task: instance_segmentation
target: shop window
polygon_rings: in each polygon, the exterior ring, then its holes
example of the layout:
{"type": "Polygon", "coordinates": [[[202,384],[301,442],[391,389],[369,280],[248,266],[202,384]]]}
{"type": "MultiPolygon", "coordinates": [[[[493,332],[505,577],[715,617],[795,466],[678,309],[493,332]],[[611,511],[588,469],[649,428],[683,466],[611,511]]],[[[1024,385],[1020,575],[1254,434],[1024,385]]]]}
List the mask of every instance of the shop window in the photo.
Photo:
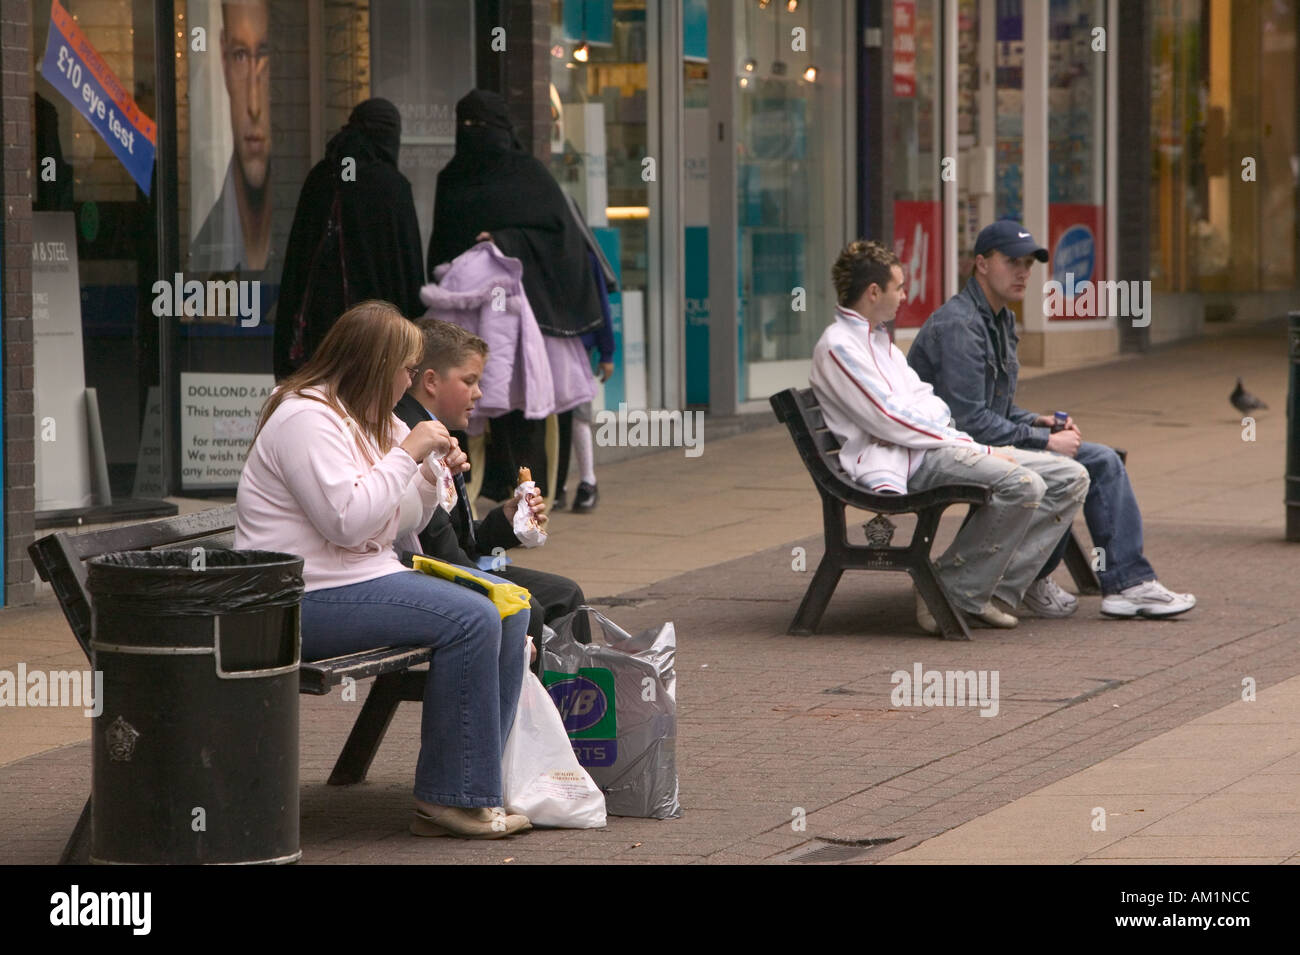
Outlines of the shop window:
{"type": "Polygon", "coordinates": [[[38,433],[36,445],[36,511],[82,508],[96,502],[88,453],[94,424],[87,412],[85,389],[95,389],[110,488],[116,500],[131,495],[162,496],[157,443],[141,442],[142,424],[148,420],[147,401],[159,379],[157,320],[150,309],[159,253],[156,224],[158,194],[152,162],[129,166],[130,157],[149,155],[148,137],[157,133],[153,5],[120,0],[62,3],[58,8],[59,23],[52,25],[52,0],[36,0],[32,5],[34,120],[33,316],[35,350],[34,407],[38,433]],[[134,115],[127,154],[110,146],[111,127],[106,123],[93,125],[83,113],[90,101],[68,93],[86,88],[93,75],[104,118],[134,115]],[[71,57],[73,32],[79,33],[93,53],[71,57]],[[108,92],[108,73],[121,85],[116,95],[108,92]],[[91,62],[103,63],[103,75],[91,62]]]}
{"type": "MultiPolygon", "coordinates": [[[[1080,283],[1106,279],[1105,147],[1106,143],[1106,54],[1094,49],[1094,30],[1106,26],[1106,0],[1052,0],[1049,13],[1048,56],[1048,247],[1051,278],[1061,283],[1067,294],[1080,283]]],[[[1068,307],[1056,319],[1097,317],[1093,310],[1068,307]]]]}
{"type": "Polygon", "coordinates": [[[552,136],[549,168],[563,189],[573,196],[619,278],[620,290],[609,300],[616,347],[614,375],[603,385],[603,404],[644,407],[647,399],[646,357],[656,331],[646,317],[652,314],[648,279],[651,253],[650,182],[659,176],[649,149],[649,94],[651,78],[647,52],[647,3],[643,0],[615,4],[610,0],[564,0],[552,4],[550,39],[552,136]]]}
{"type": "MultiPolygon", "coordinates": [[[[891,170],[894,186],[893,208],[894,246],[904,268],[906,299],[895,320],[898,328],[918,327],[944,300],[942,160],[942,103],[940,94],[942,69],[942,8],[938,0],[893,0],[893,81],[894,115],[891,170]]],[[[963,97],[965,122],[973,145],[975,96],[963,97]]]]}
{"type": "Polygon", "coordinates": [[[734,7],[737,89],[735,103],[740,341],[740,395],[743,400],[762,399],[787,386],[806,383],[813,349],[836,305],[829,278],[831,264],[844,243],[842,174],[846,137],[841,118],[844,76],[841,49],[843,6],[824,0],[805,0],[797,3],[740,3],[734,7]]]}

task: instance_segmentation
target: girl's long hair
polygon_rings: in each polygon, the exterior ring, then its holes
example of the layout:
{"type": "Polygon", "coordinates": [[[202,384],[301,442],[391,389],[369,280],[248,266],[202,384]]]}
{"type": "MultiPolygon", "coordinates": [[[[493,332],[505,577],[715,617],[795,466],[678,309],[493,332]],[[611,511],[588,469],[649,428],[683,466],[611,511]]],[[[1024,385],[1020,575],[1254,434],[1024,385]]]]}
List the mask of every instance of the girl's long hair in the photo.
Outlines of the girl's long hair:
{"type": "Polygon", "coordinates": [[[299,370],[284,379],[268,399],[261,413],[253,442],[287,395],[296,395],[324,403],[341,417],[355,422],[354,440],[364,459],[375,465],[372,448],[377,448],[382,458],[395,446],[392,423],[391,387],[399,370],[420,364],[423,353],[423,337],[416,324],[405,318],[395,306],[385,301],[369,300],[352,307],[335,322],[310,359],[299,370]],[[303,392],[311,387],[319,390],[325,397],[303,392]]]}

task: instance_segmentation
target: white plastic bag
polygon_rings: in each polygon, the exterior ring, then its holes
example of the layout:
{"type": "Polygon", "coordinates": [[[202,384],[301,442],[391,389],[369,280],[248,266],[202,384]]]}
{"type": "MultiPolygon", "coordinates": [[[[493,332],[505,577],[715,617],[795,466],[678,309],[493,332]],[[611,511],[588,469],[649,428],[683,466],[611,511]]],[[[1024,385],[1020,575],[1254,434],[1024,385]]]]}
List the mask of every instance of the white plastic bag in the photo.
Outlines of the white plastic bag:
{"type": "Polygon", "coordinates": [[[527,665],[529,652],[526,647],[523,683],[516,716],[502,755],[502,775],[504,804],[507,812],[524,814],[536,826],[567,828],[599,828],[606,825],[606,808],[604,795],[578,761],[559,713],[549,694],[527,665]]]}

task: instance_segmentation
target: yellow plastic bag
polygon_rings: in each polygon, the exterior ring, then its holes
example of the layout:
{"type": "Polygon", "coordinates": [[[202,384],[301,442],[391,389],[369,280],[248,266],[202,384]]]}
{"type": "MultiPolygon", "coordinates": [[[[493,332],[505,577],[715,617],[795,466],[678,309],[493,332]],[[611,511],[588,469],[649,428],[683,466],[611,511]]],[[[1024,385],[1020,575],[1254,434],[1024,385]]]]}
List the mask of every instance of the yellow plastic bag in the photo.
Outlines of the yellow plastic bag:
{"type": "Polygon", "coordinates": [[[413,555],[413,567],[426,574],[438,577],[475,591],[490,599],[497,608],[502,619],[530,608],[530,593],[524,587],[508,582],[494,582],[483,579],[467,568],[422,555],[413,555]]]}

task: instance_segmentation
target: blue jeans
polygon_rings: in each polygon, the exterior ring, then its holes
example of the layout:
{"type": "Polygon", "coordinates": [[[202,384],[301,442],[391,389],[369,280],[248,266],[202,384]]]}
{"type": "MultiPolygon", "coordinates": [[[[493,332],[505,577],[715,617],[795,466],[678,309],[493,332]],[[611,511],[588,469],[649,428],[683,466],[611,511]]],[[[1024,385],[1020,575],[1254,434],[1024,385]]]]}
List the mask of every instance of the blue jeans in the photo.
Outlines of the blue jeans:
{"type": "MultiPolygon", "coordinates": [[[[1082,441],[1075,459],[1087,469],[1091,483],[1083,508],[1085,520],[1094,546],[1101,549],[1104,561],[1098,575],[1103,595],[1112,595],[1141,583],[1156,579],[1156,574],[1143,553],[1143,536],[1141,514],[1123,462],[1111,447],[1082,441]]],[[[1064,536],[1039,574],[1040,579],[1051,573],[1062,559],[1068,539],[1064,536]]]]}
{"type": "MultiPolygon", "coordinates": [[[[302,659],[317,660],[368,649],[397,646],[430,646],[433,652],[424,694],[420,752],[416,770],[414,795],[432,804],[470,808],[502,806],[501,753],[517,709],[523,676],[525,640],[529,614],[521,611],[503,620],[490,600],[464,587],[410,569],[352,585],[307,592],[301,602],[302,659]]],[[[495,582],[502,579],[480,572],[479,576],[495,582]]]]}

